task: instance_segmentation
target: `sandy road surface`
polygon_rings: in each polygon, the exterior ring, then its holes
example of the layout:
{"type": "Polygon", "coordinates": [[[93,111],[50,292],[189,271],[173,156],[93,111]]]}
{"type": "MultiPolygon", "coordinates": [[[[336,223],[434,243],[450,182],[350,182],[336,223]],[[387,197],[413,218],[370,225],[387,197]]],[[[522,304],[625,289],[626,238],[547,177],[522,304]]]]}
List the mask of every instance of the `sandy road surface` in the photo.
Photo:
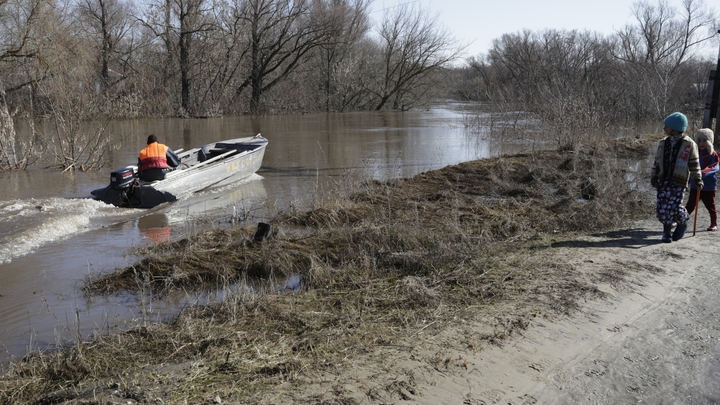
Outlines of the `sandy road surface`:
{"type": "MultiPolygon", "coordinates": [[[[557,244],[553,249],[559,260],[567,260],[587,274],[609,268],[625,268],[629,271],[623,282],[598,284],[606,294],[605,298],[585,301],[580,311],[568,317],[539,317],[520,335],[515,335],[501,346],[468,347],[469,336],[480,331],[479,326],[470,325],[431,336],[420,336],[411,346],[382,348],[354,368],[340,375],[321,376],[311,389],[291,395],[293,403],[394,404],[638,404],[720,404],[720,233],[705,232],[708,220],[701,215],[696,236],[692,237],[692,226],[683,240],[669,244],[660,243],[660,224],[653,219],[634,224],[631,228],[557,244]]],[[[267,397],[267,403],[286,403],[287,396],[267,397]]]]}
{"type": "Polygon", "coordinates": [[[447,396],[430,395],[418,403],[515,404],[720,404],[720,234],[707,232],[701,215],[696,236],[690,232],[683,240],[669,244],[659,243],[660,224],[651,220],[640,223],[634,228],[588,238],[556,248],[575,252],[558,252],[561,256],[568,254],[583,262],[586,270],[603,267],[612,262],[629,266],[647,266],[651,273],[637,272],[629,285],[600,286],[609,296],[606,300],[586,302],[580,316],[549,322],[540,321],[502,349],[494,348],[479,352],[474,360],[474,371],[458,389],[446,391],[447,396]]]}
{"type": "Polygon", "coordinates": [[[644,403],[653,404],[720,404],[720,240],[717,234],[701,231],[676,243],[667,244],[657,243],[659,228],[657,223],[650,221],[648,227],[617,233],[618,240],[588,240],[588,252],[581,253],[584,259],[599,263],[609,260],[651,266],[663,271],[655,277],[635,279],[631,289],[607,290],[614,297],[611,301],[587,303],[583,316],[532,330],[507,350],[510,356],[520,356],[529,370],[523,370],[523,361],[513,361],[515,366],[507,370],[508,376],[527,376],[528,385],[514,389],[510,383],[504,384],[509,388],[494,398],[482,399],[487,403],[515,403],[614,404],[644,403]]]}

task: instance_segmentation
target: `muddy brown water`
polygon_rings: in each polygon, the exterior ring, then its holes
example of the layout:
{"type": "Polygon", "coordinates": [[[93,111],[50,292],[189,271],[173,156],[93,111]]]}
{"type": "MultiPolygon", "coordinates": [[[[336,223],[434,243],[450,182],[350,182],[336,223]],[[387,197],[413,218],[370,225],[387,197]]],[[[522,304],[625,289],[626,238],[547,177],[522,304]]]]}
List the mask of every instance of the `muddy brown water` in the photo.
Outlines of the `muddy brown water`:
{"type": "Polygon", "coordinates": [[[349,179],[385,179],[406,177],[461,162],[528,150],[537,146],[525,143],[499,145],[488,139],[487,131],[465,130],[465,105],[444,104],[427,110],[406,112],[368,112],[198,119],[147,119],[112,122],[107,132],[117,147],[102,171],[89,173],[61,173],[57,170],[37,169],[0,174],[0,371],[13,359],[21,358],[29,351],[54,348],[59,344],[91,338],[93,334],[118,332],[143,323],[163,320],[183,307],[220,298],[222,292],[209,292],[200,296],[185,295],[160,299],[146,294],[84,297],[80,290],[86,280],[140,260],[133,253],[134,248],[165,240],[182,238],[204,229],[235,224],[252,225],[268,219],[280,210],[307,207],[313,200],[347,184],[349,179]],[[261,133],[269,142],[261,169],[249,179],[232,181],[151,210],[115,208],[88,198],[91,191],[108,185],[110,171],[136,162],[138,153],[150,133],[158,135],[161,141],[174,149],[187,149],[216,141],[261,133]]]}
{"type": "Polygon", "coordinates": [[[217,298],[213,293],[200,297],[176,297],[160,300],[147,296],[122,295],[106,297],[85,297],[79,291],[86,279],[134,262],[133,248],[171,238],[181,238],[208,227],[239,223],[251,224],[263,221],[280,209],[306,206],[315,198],[346,182],[346,178],[383,179],[409,176],[460,162],[498,155],[500,150],[480,134],[464,129],[462,111],[456,106],[446,105],[422,111],[404,112],[374,112],[196,119],[148,119],[113,122],[109,132],[117,146],[103,171],[89,173],[60,173],[55,170],[38,169],[0,174],[0,364],[23,356],[30,350],[53,348],[57,344],[88,338],[94,334],[120,331],[134,325],[161,320],[184,306],[217,298]],[[175,149],[190,148],[215,141],[260,133],[269,140],[262,167],[256,175],[247,180],[232,182],[152,210],[114,208],[88,198],[91,191],[108,185],[110,170],[136,162],[138,152],[151,132],[157,134],[162,142],[175,149]]]}

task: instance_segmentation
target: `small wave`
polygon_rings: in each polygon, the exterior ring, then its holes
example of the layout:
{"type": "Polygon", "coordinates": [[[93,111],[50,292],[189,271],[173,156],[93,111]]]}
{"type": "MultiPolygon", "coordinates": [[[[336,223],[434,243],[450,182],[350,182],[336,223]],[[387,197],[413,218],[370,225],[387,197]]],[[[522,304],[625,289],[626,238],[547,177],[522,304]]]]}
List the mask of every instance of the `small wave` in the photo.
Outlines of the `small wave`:
{"type": "Polygon", "coordinates": [[[47,199],[34,199],[0,202],[0,263],[8,263],[14,258],[26,255],[43,245],[55,241],[61,240],[77,233],[99,228],[108,224],[94,221],[99,218],[110,218],[128,215],[117,208],[92,199],[74,199],[51,198],[47,199]]]}
{"type": "Polygon", "coordinates": [[[169,217],[184,221],[200,215],[204,215],[245,200],[255,200],[266,196],[260,176],[255,175],[241,181],[229,179],[201,192],[179,196],[177,201],[168,205],[163,204],[153,209],[120,208],[89,198],[78,198],[74,199],[58,198],[0,201],[0,264],[9,262],[14,258],[30,254],[43,245],[68,238],[80,233],[143,217],[155,213],[165,213],[169,217]]]}
{"type": "Polygon", "coordinates": [[[171,223],[185,222],[190,219],[198,217],[206,217],[220,214],[231,215],[235,206],[247,204],[254,205],[264,200],[267,196],[261,176],[255,174],[248,178],[236,180],[229,179],[202,191],[179,199],[164,211],[171,223]]]}

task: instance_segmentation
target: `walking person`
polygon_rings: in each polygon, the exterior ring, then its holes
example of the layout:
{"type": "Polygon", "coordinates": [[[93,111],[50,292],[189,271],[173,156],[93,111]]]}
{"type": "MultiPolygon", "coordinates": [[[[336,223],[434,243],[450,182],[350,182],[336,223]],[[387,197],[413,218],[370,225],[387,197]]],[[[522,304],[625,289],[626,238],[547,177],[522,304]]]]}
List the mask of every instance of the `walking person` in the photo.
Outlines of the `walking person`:
{"type": "Polygon", "coordinates": [[[683,237],[687,227],[689,216],[687,209],[683,205],[684,195],[690,176],[700,190],[704,186],[700,169],[698,148],[696,143],[684,133],[688,125],[687,117],[679,112],[674,112],[664,119],[664,131],[667,136],[659,141],[651,173],[651,185],[657,189],[656,208],[656,217],[663,225],[663,231],[662,242],[667,243],[679,240],[683,237]],[[672,231],[673,224],[677,227],[672,231]]]}
{"type": "Polygon", "coordinates": [[[699,130],[693,135],[699,151],[699,159],[702,176],[702,182],[703,186],[699,188],[691,178],[690,183],[690,189],[689,198],[686,207],[689,215],[694,211],[697,198],[698,189],[700,191],[700,198],[709,213],[711,224],[706,231],[717,231],[718,227],[717,219],[718,215],[715,200],[717,185],[717,174],[720,167],[720,157],[713,147],[714,134],[711,129],[705,128],[699,130]]]}

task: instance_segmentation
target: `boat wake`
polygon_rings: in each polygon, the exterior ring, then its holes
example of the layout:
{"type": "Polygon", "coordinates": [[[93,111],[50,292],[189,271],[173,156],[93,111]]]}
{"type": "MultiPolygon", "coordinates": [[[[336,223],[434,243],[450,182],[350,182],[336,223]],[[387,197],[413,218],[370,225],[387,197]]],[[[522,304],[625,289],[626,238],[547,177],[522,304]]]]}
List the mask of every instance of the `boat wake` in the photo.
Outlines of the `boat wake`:
{"type": "Polygon", "coordinates": [[[16,200],[0,202],[0,263],[7,263],[13,258],[26,255],[45,244],[64,239],[75,234],[107,225],[106,221],[115,222],[132,217],[132,212],[121,212],[116,208],[96,200],[88,199],[70,199],[58,198],[38,199],[33,198],[26,200],[16,200]]]}
{"type": "Polygon", "coordinates": [[[200,192],[191,194],[181,194],[176,202],[170,204],[163,211],[171,222],[204,217],[218,217],[225,216],[244,209],[250,209],[259,204],[266,199],[267,195],[260,175],[254,174],[245,179],[228,179],[200,192]]]}
{"type": "Polygon", "coordinates": [[[248,179],[235,183],[227,182],[198,193],[182,195],[177,201],[161,205],[152,209],[120,208],[89,198],[34,198],[23,200],[0,201],[0,264],[9,263],[12,259],[30,254],[47,244],[63,240],[82,233],[125,222],[133,221],[152,214],[162,214],[168,217],[171,222],[187,221],[202,215],[210,216],[226,212],[239,204],[251,202],[255,204],[264,199],[266,195],[261,181],[262,177],[255,174],[248,179]]]}

